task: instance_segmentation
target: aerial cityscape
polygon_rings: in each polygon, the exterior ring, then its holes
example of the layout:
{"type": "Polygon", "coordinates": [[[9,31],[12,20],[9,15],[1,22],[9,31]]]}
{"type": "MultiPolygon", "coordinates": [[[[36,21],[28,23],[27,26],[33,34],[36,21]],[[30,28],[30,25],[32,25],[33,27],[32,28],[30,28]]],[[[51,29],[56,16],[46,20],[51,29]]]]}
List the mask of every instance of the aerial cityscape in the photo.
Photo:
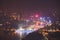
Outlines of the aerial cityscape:
{"type": "MultiPolygon", "coordinates": [[[[31,37],[33,37],[32,39],[30,38],[30,39],[28,38],[26,39],[26,37],[29,37],[28,35],[30,35],[32,33],[36,31],[38,31],[39,35],[41,33],[43,35],[44,39],[42,38],[42,40],[60,40],[60,34],[59,33],[60,33],[60,14],[59,13],[60,13],[60,11],[59,11],[60,9],[59,8],[60,8],[59,1],[58,0],[47,0],[45,1],[45,0],[43,0],[42,1],[41,0],[39,1],[39,0],[29,0],[29,1],[28,0],[26,1],[27,0],[21,1],[21,0],[2,0],[0,1],[0,38],[1,40],[28,40],[28,39],[30,40],[31,39],[31,40],[33,40],[33,38],[36,38],[32,36],[31,37]]],[[[37,40],[40,40],[39,38],[37,40]]],[[[32,35],[33,35],[33,34],[32,35]]],[[[37,38],[37,37],[36,37],[37,38]]],[[[36,39],[35,40],[36,40],[36,39]]]]}

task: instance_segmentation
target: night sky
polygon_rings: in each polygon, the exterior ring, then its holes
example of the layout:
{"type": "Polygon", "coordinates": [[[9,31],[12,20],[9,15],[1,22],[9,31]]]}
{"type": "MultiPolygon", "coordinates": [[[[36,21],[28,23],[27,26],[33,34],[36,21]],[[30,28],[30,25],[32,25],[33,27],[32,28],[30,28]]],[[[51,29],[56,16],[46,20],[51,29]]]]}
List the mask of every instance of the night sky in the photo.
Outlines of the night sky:
{"type": "Polygon", "coordinates": [[[48,16],[53,14],[51,13],[55,13],[55,11],[58,16],[60,12],[58,11],[60,10],[59,7],[60,7],[59,3],[60,5],[59,0],[21,0],[23,1],[19,0],[0,0],[0,10],[7,11],[5,10],[9,11],[18,12],[16,13],[23,14],[30,15],[38,13],[38,14],[47,15],[48,16]]]}

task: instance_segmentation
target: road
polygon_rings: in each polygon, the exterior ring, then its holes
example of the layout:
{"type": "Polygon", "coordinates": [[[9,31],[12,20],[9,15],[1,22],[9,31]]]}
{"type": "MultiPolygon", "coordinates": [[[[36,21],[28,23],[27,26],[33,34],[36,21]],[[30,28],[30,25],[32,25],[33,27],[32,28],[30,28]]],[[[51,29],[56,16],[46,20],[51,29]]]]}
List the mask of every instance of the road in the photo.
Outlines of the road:
{"type": "MultiPolygon", "coordinates": [[[[0,39],[3,40],[20,40],[21,39],[20,34],[15,33],[15,30],[14,32],[15,29],[8,29],[0,28],[0,39]]],[[[48,31],[50,30],[46,31],[45,30],[43,31],[42,32],[42,33],[47,40],[60,40],[60,31],[58,30],[52,30],[48,31]]],[[[25,36],[27,35],[22,35],[25,36]]],[[[39,32],[41,32],[40,30],[39,32]]],[[[25,32],[26,32],[26,31],[25,30],[25,32]]]]}

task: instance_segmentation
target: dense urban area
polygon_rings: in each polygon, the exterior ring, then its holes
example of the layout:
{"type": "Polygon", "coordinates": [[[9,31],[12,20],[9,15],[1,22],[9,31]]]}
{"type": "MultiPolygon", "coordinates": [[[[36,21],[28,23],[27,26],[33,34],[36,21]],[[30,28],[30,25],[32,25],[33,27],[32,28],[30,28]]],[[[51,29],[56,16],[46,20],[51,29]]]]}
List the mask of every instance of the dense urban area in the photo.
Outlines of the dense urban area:
{"type": "Polygon", "coordinates": [[[0,2],[1,5],[0,5],[0,40],[60,40],[60,14],[59,14],[59,10],[60,10],[59,7],[57,4],[59,4],[59,2],[56,0],[55,1],[42,1],[42,2],[41,1],[12,1],[12,0],[9,1],[2,1],[0,2]],[[42,36],[41,37],[38,37],[41,34],[43,35],[43,39],[42,36]],[[42,39],[39,39],[39,38],[42,38],[42,39]],[[21,5],[19,6],[19,5],[21,5]],[[37,33],[39,33],[37,34],[37,33]],[[32,36],[30,37],[30,36],[32,36]],[[39,34],[39,35],[38,34],[39,34]]]}

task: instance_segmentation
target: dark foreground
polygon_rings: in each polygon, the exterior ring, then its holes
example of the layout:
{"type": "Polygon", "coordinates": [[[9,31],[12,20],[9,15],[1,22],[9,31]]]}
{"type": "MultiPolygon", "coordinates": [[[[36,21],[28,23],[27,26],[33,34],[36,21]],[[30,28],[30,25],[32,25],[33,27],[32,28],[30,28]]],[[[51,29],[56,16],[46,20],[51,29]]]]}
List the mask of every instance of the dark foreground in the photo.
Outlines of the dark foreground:
{"type": "MultiPolygon", "coordinates": [[[[9,31],[4,31],[0,30],[0,40],[20,40],[20,36],[19,35],[14,33],[14,30],[13,32],[9,31]]],[[[31,33],[24,38],[22,39],[25,40],[41,40],[41,38],[44,39],[44,36],[41,36],[43,35],[36,32],[32,32],[34,33],[31,33]]],[[[60,32],[48,32],[47,38],[49,39],[47,40],[60,40],[60,32]]]]}

